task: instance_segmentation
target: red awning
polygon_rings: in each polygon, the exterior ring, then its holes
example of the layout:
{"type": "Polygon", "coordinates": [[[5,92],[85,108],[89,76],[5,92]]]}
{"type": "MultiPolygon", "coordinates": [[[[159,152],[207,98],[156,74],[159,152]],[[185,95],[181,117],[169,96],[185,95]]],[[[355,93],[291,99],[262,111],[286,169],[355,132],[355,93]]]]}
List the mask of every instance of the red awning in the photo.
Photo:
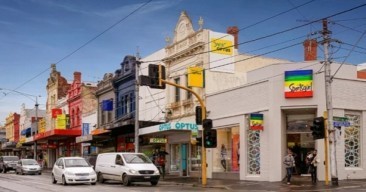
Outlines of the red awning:
{"type": "Polygon", "coordinates": [[[39,133],[34,136],[34,140],[49,139],[54,139],[58,137],[75,137],[80,136],[82,132],[81,129],[54,129],[41,133],[39,133]]]}

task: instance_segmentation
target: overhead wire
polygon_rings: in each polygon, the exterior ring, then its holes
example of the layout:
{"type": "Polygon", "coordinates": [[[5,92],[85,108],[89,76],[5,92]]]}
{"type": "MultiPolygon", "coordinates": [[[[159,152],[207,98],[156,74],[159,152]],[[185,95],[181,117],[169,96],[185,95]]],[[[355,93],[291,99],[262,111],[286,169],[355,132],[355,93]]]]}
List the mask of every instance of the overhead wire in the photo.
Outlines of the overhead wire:
{"type": "Polygon", "coordinates": [[[354,49],[364,36],[366,33],[366,31],[363,32],[363,33],[352,48],[349,52],[347,56],[346,56],[341,64],[336,71],[331,77],[332,80],[343,65],[345,62],[349,57],[353,51],[354,49]]]}
{"type": "MultiPolygon", "coordinates": [[[[71,56],[77,52],[81,49],[89,44],[98,38],[105,33],[113,28],[117,25],[119,24],[135,13],[139,10],[144,7],[152,1],[153,0],[149,0],[147,1],[137,8],[135,9],[126,16],[119,20],[103,31],[91,39],[86,42],[76,49],[67,55],[63,57],[58,61],[54,64],[58,64],[71,56]]],[[[50,67],[45,70],[41,72],[35,76],[28,80],[23,83],[14,89],[15,90],[16,90],[22,87],[28,83],[41,75],[50,69],[50,67]]]]}

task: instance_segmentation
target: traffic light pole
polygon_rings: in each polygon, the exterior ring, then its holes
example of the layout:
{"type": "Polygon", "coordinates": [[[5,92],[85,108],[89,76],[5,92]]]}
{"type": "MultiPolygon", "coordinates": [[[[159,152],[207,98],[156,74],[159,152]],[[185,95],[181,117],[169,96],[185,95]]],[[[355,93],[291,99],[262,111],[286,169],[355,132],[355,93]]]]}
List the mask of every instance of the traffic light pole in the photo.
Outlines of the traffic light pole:
{"type": "MultiPolygon", "coordinates": [[[[187,88],[177,84],[164,80],[161,77],[161,67],[159,64],[159,82],[160,86],[162,83],[168,84],[173,86],[178,87],[187,91],[193,94],[198,100],[199,101],[202,108],[202,122],[206,117],[206,109],[205,104],[198,94],[191,89],[187,88]]],[[[206,150],[203,144],[201,148],[202,157],[201,164],[202,181],[202,185],[205,186],[206,186],[207,182],[207,177],[206,173],[207,169],[206,162],[206,150]]],[[[204,137],[202,137],[202,144],[204,143],[204,137]]],[[[203,129],[202,132],[204,131],[203,129]]]]}

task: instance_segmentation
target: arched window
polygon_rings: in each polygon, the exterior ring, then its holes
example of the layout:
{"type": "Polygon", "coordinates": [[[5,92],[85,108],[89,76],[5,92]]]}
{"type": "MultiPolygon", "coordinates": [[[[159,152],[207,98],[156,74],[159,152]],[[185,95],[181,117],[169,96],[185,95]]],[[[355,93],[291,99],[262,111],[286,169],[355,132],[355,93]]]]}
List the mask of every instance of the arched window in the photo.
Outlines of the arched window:
{"type": "Polygon", "coordinates": [[[77,108],[76,121],[76,126],[79,126],[80,124],[80,117],[81,113],[80,115],[80,110],[81,109],[77,108]]]}
{"type": "Polygon", "coordinates": [[[72,109],[71,116],[71,127],[74,127],[75,123],[75,111],[76,110],[72,109]]]}

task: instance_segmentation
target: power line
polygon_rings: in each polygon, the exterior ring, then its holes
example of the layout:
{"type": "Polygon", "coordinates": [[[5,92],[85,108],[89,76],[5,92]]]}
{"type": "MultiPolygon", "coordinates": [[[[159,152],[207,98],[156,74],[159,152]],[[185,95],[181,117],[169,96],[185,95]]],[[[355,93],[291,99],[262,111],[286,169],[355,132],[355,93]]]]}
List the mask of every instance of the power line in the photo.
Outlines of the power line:
{"type": "MultiPolygon", "coordinates": [[[[322,21],[323,19],[327,19],[333,17],[349,12],[365,6],[366,6],[366,4],[362,4],[362,5],[357,6],[331,15],[323,18],[312,21],[308,23],[297,26],[280,31],[267,35],[254,39],[242,42],[242,43],[235,44],[231,46],[228,46],[221,49],[229,48],[233,47],[237,45],[241,45],[245,44],[250,43],[261,40],[278,35],[284,33],[300,28],[305,26],[310,25],[314,23],[322,21]]],[[[191,57],[203,54],[212,52],[217,50],[209,50],[211,51],[206,51],[194,54],[188,55],[191,57]]],[[[153,60],[151,61],[144,61],[145,63],[150,62],[160,62],[165,60],[153,60]]],[[[189,59],[188,57],[187,59],[183,61],[185,61],[189,59]]],[[[210,43],[209,41],[207,44],[210,43]]],[[[182,60],[181,62],[183,62],[182,60]]]]}
{"type": "Polygon", "coordinates": [[[366,33],[366,31],[364,31],[364,32],[360,37],[356,43],[349,52],[347,56],[346,56],[341,64],[336,71],[331,77],[332,80],[343,65],[345,62],[349,57],[351,53],[352,53],[354,49],[366,33]]]}
{"type": "MultiPolygon", "coordinates": [[[[81,49],[89,44],[105,33],[113,28],[120,23],[125,20],[133,14],[151,2],[153,0],[149,0],[134,10],[126,16],[121,19],[109,27],[105,30],[100,33],[96,36],[89,40],[83,44],[78,48],[62,58],[57,62],[54,64],[58,64],[71,56],[77,52],[81,49]]],[[[26,84],[38,77],[50,69],[50,67],[38,74],[34,77],[28,80],[19,86],[14,89],[15,90],[16,90],[22,87],[26,84]]]]}

